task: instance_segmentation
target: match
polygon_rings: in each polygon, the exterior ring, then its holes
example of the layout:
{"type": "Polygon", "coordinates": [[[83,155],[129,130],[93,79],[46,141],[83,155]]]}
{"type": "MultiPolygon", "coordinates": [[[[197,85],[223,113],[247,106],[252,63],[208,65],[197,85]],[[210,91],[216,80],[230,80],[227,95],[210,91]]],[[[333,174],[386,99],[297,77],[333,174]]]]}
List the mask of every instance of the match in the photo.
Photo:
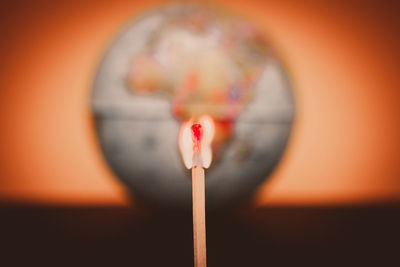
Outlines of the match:
{"type": "Polygon", "coordinates": [[[193,158],[192,160],[193,164],[192,171],[192,198],[193,220],[193,233],[194,255],[194,267],[202,267],[206,266],[206,235],[205,212],[205,176],[201,155],[201,144],[203,133],[203,129],[201,124],[193,124],[191,127],[192,138],[193,142],[193,158]]]}
{"type": "Polygon", "coordinates": [[[206,235],[205,212],[205,176],[204,169],[200,166],[194,166],[192,169],[192,190],[193,224],[193,233],[194,255],[194,267],[206,267],[206,235]]]}
{"type": "Polygon", "coordinates": [[[194,258],[194,267],[204,267],[207,265],[206,260],[206,232],[205,209],[205,168],[207,168],[211,165],[212,155],[211,144],[214,136],[215,128],[213,119],[207,115],[203,115],[195,122],[193,118],[183,123],[181,127],[179,138],[179,147],[184,163],[187,168],[192,170],[192,198],[193,220],[193,236],[194,258]]]}

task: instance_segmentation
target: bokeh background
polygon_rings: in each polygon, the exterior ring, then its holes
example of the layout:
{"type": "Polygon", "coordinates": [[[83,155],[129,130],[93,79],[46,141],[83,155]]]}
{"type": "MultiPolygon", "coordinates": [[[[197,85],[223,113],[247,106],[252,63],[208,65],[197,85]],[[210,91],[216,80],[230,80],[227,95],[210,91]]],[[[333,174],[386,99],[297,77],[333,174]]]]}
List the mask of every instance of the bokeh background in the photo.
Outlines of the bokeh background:
{"type": "MultiPolygon", "coordinates": [[[[400,37],[399,5],[394,1],[258,1],[254,0],[222,1],[207,1],[249,18],[268,34],[288,70],[295,92],[297,111],[292,136],[282,161],[269,180],[259,190],[250,204],[238,211],[209,215],[208,241],[210,266],[266,266],[267,262],[284,263],[290,260],[284,255],[296,255],[297,261],[306,263],[362,261],[394,261],[395,246],[392,242],[400,237],[398,228],[400,208],[400,89],[400,37]]],[[[2,245],[7,253],[36,255],[29,260],[50,263],[51,256],[60,263],[83,258],[99,264],[108,253],[113,263],[129,259],[132,266],[151,266],[162,259],[172,266],[188,266],[191,262],[191,214],[173,214],[166,211],[155,214],[139,207],[106,165],[97,142],[89,103],[93,79],[102,54],[124,24],[134,16],[166,1],[3,1],[0,5],[0,192],[2,245]]]]}

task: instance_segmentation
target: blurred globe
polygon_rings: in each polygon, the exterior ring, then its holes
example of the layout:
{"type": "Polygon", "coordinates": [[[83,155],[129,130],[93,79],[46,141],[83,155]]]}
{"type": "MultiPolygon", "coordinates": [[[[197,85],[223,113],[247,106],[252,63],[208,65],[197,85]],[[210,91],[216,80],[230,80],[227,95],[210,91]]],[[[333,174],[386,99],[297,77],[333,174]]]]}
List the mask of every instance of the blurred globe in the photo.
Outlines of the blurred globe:
{"type": "Polygon", "coordinates": [[[166,6],[145,14],[128,25],[119,35],[106,52],[95,79],[92,98],[92,104],[99,143],[109,165],[119,179],[124,182],[138,199],[157,205],[176,207],[191,207],[191,173],[184,166],[177,145],[179,128],[183,121],[204,114],[210,115],[215,119],[217,133],[213,146],[215,160],[206,172],[206,202],[208,207],[220,207],[234,203],[249,197],[274,169],[283,153],[290,134],[294,113],[293,95],[286,74],[274,52],[261,32],[247,21],[233,17],[221,11],[198,5],[177,4],[166,6]]]}

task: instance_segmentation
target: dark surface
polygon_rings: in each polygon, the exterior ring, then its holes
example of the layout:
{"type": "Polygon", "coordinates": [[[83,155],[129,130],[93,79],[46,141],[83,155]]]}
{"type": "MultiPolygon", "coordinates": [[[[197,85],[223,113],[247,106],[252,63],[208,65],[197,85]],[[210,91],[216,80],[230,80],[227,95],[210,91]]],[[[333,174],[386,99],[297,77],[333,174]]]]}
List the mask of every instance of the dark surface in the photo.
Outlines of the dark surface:
{"type": "MultiPolygon", "coordinates": [[[[322,266],[358,266],[366,264],[376,266],[400,266],[400,206],[375,206],[371,207],[315,208],[269,208],[222,213],[207,213],[207,232],[208,266],[287,266],[291,265],[322,266]]],[[[58,207],[27,207],[1,206],[0,211],[0,226],[1,266],[178,266],[192,266],[192,228],[191,213],[163,212],[146,213],[127,208],[97,207],[62,208],[58,207]]]]}

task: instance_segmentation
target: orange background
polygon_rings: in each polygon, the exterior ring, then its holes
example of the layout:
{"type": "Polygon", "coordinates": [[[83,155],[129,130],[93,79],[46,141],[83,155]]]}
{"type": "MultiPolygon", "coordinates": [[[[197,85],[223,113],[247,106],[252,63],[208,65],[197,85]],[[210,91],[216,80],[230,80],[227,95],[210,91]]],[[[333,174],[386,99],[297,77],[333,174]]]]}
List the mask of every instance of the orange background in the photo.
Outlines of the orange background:
{"type": "MultiPolygon", "coordinates": [[[[297,102],[297,115],[290,143],[282,161],[270,180],[261,188],[255,199],[258,205],[319,205],[400,202],[400,110],[399,69],[400,55],[399,8],[388,3],[357,1],[336,2],[320,1],[244,1],[217,1],[222,6],[251,19],[268,34],[280,53],[290,75],[297,102]]],[[[119,29],[135,15],[161,1],[63,1],[29,1],[17,3],[13,1],[1,5],[0,84],[0,202],[57,205],[125,205],[132,202],[125,190],[105,164],[96,141],[89,103],[92,81],[98,64],[107,46],[119,29]]]]}

